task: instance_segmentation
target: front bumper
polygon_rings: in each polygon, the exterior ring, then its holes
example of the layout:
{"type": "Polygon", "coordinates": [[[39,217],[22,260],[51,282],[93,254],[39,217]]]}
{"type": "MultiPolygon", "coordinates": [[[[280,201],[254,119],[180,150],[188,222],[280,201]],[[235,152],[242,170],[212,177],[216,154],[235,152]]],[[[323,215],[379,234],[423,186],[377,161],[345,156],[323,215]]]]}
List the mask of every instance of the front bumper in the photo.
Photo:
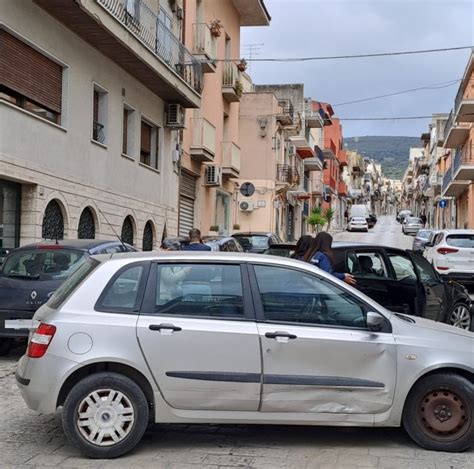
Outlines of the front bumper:
{"type": "Polygon", "coordinates": [[[30,358],[25,355],[19,360],[15,376],[18,387],[27,406],[33,410],[44,413],[54,413],[56,410],[56,405],[61,387],[67,377],[77,365],[75,362],[46,353],[42,358],[30,358]]]}

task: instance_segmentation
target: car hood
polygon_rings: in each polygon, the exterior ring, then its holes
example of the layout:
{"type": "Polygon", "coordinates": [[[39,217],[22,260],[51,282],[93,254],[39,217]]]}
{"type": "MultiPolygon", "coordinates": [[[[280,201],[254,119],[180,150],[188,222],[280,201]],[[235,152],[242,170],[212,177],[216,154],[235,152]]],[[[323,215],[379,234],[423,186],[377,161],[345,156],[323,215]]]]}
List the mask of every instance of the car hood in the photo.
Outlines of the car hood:
{"type": "MultiPolygon", "coordinates": [[[[428,319],[417,317],[412,319],[416,321],[414,325],[417,329],[421,329],[428,332],[430,331],[434,331],[444,336],[446,334],[457,336],[467,337],[472,340],[473,351],[474,353],[474,333],[440,322],[438,322],[428,319]]],[[[454,340],[454,337],[450,337],[451,340],[454,340]]]]}
{"type": "Polygon", "coordinates": [[[45,281],[0,277],[0,310],[7,311],[13,310],[16,311],[29,311],[34,312],[51,297],[55,290],[59,287],[63,280],[49,280],[45,281]]]}

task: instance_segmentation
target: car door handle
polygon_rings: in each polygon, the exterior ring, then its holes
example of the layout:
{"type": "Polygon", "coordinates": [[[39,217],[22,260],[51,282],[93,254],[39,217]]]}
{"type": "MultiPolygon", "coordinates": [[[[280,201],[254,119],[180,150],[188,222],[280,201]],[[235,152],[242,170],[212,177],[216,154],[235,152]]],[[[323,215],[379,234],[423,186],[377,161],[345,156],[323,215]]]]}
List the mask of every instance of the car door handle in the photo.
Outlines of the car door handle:
{"type": "Polygon", "coordinates": [[[169,333],[178,332],[182,330],[182,328],[177,326],[175,326],[172,324],[163,323],[158,325],[157,324],[153,324],[149,325],[149,329],[153,331],[157,331],[161,332],[162,331],[166,331],[169,333]]]}
{"type": "Polygon", "coordinates": [[[297,337],[296,335],[285,332],[277,331],[275,332],[269,332],[265,333],[265,337],[267,338],[276,339],[280,338],[287,339],[296,339],[297,337]]]}

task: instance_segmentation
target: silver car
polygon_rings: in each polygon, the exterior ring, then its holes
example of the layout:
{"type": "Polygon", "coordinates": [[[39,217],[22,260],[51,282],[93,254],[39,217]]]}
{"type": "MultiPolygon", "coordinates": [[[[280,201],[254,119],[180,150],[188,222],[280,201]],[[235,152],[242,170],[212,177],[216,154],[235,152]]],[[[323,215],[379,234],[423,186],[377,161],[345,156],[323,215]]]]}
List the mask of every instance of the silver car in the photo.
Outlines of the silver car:
{"type": "Polygon", "coordinates": [[[41,413],[53,413],[62,406],[63,430],[71,442],[92,458],[114,458],[131,450],[140,440],[149,422],[170,423],[233,423],[405,427],[410,436],[425,449],[461,452],[474,443],[474,334],[443,324],[390,312],[360,292],[311,265],[283,258],[248,254],[178,252],[118,254],[90,257],[34,316],[40,325],[31,333],[27,354],[20,359],[15,377],[27,406],[41,413]]]}
{"type": "Polygon", "coordinates": [[[402,230],[404,234],[409,235],[416,235],[423,227],[424,226],[422,220],[419,218],[413,217],[409,217],[404,219],[404,221],[402,225],[402,230]]]}

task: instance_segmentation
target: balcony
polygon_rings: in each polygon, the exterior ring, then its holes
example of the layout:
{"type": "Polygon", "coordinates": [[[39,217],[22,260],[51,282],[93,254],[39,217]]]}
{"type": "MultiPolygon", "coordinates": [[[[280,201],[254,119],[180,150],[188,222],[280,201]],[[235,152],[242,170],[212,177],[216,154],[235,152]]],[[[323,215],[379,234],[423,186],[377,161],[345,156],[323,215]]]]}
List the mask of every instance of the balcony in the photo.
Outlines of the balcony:
{"type": "Polygon", "coordinates": [[[470,131],[471,125],[466,123],[456,124],[455,121],[455,115],[452,110],[446,124],[444,138],[444,148],[456,148],[462,145],[467,139],[469,135],[470,131]]]}
{"type": "Polygon", "coordinates": [[[160,20],[157,7],[152,7],[156,2],[141,0],[130,1],[124,0],[34,0],[39,6],[134,77],[166,102],[178,103],[189,108],[197,108],[201,106],[202,74],[201,64],[160,20]]]}
{"type": "Polygon", "coordinates": [[[199,162],[213,162],[216,150],[216,127],[206,119],[202,118],[192,118],[191,123],[193,132],[192,137],[192,142],[190,146],[190,154],[193,159],[199,162]]]}
{"type": "Polygon", "coordinates": [[[239,79],[240,78],[240,74],[237,67],[235,63],[229,62],[225,62],[223,67],[222,86],[222,93],[224,98],[229,102],[239,102],[241,98],[242,94],[242,85],[239,79]]]}
{"type": "Polygon", "coordinates": [[[310,171],[321,171],[323,168],[323,164],[319,157],[314,157],[312,158],[306,158],[304,161],[304,166],[305,170],[310,171]]]}
{"type": "Polygon", "coordinates": [[[415,160],[414,169],[414,175],[415,177],[427,173],[429,169],[429,162],[427,157],[420,157],[415,160]]]}
{"type": "Polygon", "coordinates": [[[464,79],[461,84],[455,99],[454,114],[455,112],[455,121],[462,123],[470,123],[474,122],[474,92],[470,90],[474,90],[474,73],[471,73],[467,85],[464,79]]]}
{"type": "Polygon", "coordinates": [[[222,142],[222,152],[223,156],[222,173],[224,177],[233,178],[238,178],[240,174],[241,160],[241,150],[239,146],[232,142],[222,142]]]}
{"type": "Polygon", "coordinates": [[[339,195],[344,197],[348,196],[348,191],[347,184],[343,181],[339,181],[338,184],[338,193],[339,195]]]}
{"type": "Polygon", "coordinates": [[[277,122],[284,127],[288,126],[292,126],[294,123],[294,109],[291,100],[286,99],[284,100],[279,100],[278,104],[279,104],[280,109],[276,117],[277,122]]]}
{"type": "Polygon", "coordinates": [[[210,27],[205,23],[198,23],[193,25],[194,31],[194,54],[197,59],[201,61],[203,73],[214,73],[216,70],[217,48],[217,39],[211,34],[210,27]]]}
{"type": "Polygon", "coordinates": [[[332,193],[336,193],[337,187],[338,186],[337,183],[336,179],[332,177],[329,173],[325,173],[327,174],[324,174],[324,185],[329,188],[332,192],[332,193]]]}
{"type": "Polygon", "coordinates": [[[324,149],[323,151],[325,160],[326,159],[336,159],[337,149],[335,144],[333,140],[325,137],[324,142],[324,149]]]}
{"type": "Polygon", "coordinates": [[[306,138],[302,135],[297,135],[299,136],[289,137],[290,144],[295,145],[298,156],[302,159],[310,158],[314,158],[315,154],[314,150],[311,145],[306,138]]]}
{"type": "Polygon", "coordinates": [[[312,103],[310,102],[308,108],[305,113],[305,117],[306,123],[309,128],[323,128],[324,126],[324,111],[321,109],[318,111],[312,109],[312,103]]]}
{"type": "Polygon", "coordinates": [[[344,151],[340,150],[337,156],[338,161],[339,159],[339,164],[342,166],[348,166],[348,156],[346,151],[344,151]]]}
{"type": "Polygon", "coordinates": [[[443,196],[454,196],[456,197],[462,194],[474,179],[474,143],[470,143],[461,149],[456,150],[452,164],[446,171],[443,180],[442,192],[443,196]]]}
{"type": "Polygon", "coordinates": [[[298,171],[296,166],[292,166],[285,164],[277,164],[276,167],[276,178],[277,184],[285,184],[294,185],[299,184],[300,179],[298,171]]]}

